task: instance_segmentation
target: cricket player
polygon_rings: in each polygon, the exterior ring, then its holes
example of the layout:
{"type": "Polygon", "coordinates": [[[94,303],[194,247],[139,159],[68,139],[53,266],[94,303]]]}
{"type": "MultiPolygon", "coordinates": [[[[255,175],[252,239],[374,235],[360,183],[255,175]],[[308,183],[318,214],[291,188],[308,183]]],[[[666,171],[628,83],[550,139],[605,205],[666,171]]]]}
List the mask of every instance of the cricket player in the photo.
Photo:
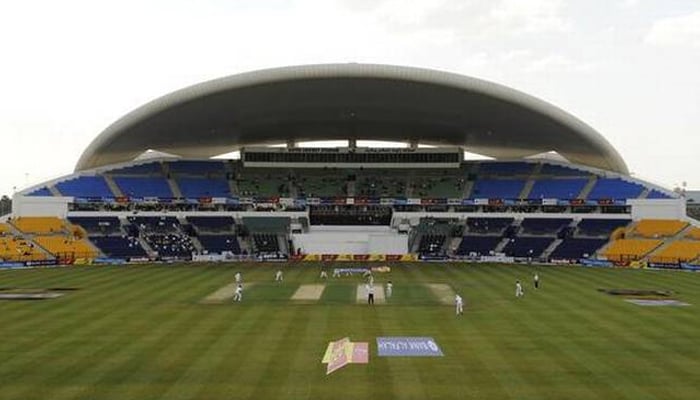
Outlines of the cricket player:
{"type": "Polygon", "coordinates": [[[323,279],[327,279],[328,277],[327,273],[325,269],[322,269],[320,273],[320,278],[323,279]]]}
{"type": "Polygon", "coordinates": [[[534,288],[537,289],[539,288],[539,277],[537,273],[536,272],[533,278],[534,284],[534,288]]]}
{"type": "Polygon", "coordinates": [[[368,304],[370,305],[374,305],[374,289],[373,285],[369,285],[369,283],[366,287],[368,294],[368,304]]]}
{"type": "Polygon", "coordinates": [[[524,292],[521,284],[519,280],[516,280],[516,293],[515,291],[516,298],[519,298],[524,296],[524,292]]]}
{"type": "Polygon", "coordinates": [[[462,315],[463,313],[463,301],[462,297],[458,294],[456,294],[455,297],[456,315],[462,315]]]}
{"type": "Polygon", "coordinates": [[[283,280],[283,274],[282,270],[278,270],[276,273],[275,278],[275,282],[277,282],[281,283],[283,280]]]}
{"type": "Polygon", "coordinates": [[[340,277],[340,272],[338,268],[335,268],[333,271],[333,277],[336,278],[340,277]]]}
{"type": "Polygon", "coordinates": [[[386,285],[386,297],[389,298],[392,296],[393,286],[392,281],[388,281],[386,285]]]}
{"type": "Polygon", "coordinates": [[[243,288],[241,284],[238,284],[235,290],[234,296],[233,299],[234,302],[241,302],[242,300],[242,294],[243,288]]]}
{"type": "Polygon", "coordinates": [[[237,284],[240,284],[242,281],[242,276],[240,272],[237,272],[235,275],[235,280],[237,284]]]}
{"type": "Polygon", "coordinates": [[[373,286],[374,282],[374,278],[372,274],[370,273],[368,277],[368,281],[371,286],[373,286]]]}

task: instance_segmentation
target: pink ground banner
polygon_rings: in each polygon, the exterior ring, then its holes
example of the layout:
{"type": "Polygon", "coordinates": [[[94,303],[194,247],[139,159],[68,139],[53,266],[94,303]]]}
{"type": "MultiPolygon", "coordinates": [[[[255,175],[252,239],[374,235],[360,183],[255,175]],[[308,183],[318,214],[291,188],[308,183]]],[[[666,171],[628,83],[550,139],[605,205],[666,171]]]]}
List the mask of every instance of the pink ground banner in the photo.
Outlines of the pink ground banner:
{"type": "Polygon", "coordinates": [[[350,363],[350,358],[347,356],[346,345],[350,342],[346,339],[333,342],[329,361],[328,361],[326,374],[328,375],[350,363]]]}
{"type": "Polygon", "coordinates": [[[353,345],[351,360],[350,362],[353,363],[367,364],[369,361],[369,347],[368,342],[354,342],[353,345]]]}

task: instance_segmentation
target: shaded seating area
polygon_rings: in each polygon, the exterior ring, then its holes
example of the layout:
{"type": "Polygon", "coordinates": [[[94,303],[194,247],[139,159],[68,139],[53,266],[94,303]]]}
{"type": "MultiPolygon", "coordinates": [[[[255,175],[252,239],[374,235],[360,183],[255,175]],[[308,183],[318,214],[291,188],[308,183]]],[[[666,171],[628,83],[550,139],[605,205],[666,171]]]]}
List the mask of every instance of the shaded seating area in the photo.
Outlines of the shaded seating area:
{"type": "Polygon", "coordinates": [[[463,256],[471,255],[473,253],[478,256],[483,255],[489,255],[498,245],[502,239],[500,236],[485,236],[469,235],[463,237],[458,247],[455,252],[456,255],[463,256]]]}
{"type": "Polygon", "coordinates": [[[519,258],[536,258],[541,256],[554,239],[546,237],[514,237],[507,243],[502,252],[509,256],[519,258]]]}
{"type": "Polygon", "coordinates": [[[100,249],[105,256],[115,258],[122,258],[145,257],[148,255],[136,238],[127,236],[91,236],[89,239],[94,245],[100,249]]]}
{"type": "Polygon", "coordinates": [[[607,239],[587,238],[566,238],[558,245],[550,255],[550,259],[561,260],[576,260],[593,256],[597,250],[603,247],[607,243],[607,239]]]}

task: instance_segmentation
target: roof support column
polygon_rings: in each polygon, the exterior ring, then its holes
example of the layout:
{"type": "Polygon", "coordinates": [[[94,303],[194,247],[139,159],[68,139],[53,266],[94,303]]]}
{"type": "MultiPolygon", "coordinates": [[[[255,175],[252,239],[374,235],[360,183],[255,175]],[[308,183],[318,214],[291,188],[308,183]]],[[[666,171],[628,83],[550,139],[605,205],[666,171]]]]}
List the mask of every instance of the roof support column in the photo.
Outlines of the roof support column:
{"type": "Polygon", "coordinates": [[[289,148],[296,148],[297,146],[297,144],[295,140],[293,139],[288,139],[286,142],[286,147],[289,148]]]}
{"type": "Polygon", "coordinates": [[[351,149],[356,149],[357,147],[357,140],[355,139],[348,139],[348,147],[351,149]]]}
{"type": "Polygon", "coordinates": [[[411,139],[408,144],[409,144],[409,148],[413,149],[417,149],[418,147],[418,140],[416,139],[411,139]]]}

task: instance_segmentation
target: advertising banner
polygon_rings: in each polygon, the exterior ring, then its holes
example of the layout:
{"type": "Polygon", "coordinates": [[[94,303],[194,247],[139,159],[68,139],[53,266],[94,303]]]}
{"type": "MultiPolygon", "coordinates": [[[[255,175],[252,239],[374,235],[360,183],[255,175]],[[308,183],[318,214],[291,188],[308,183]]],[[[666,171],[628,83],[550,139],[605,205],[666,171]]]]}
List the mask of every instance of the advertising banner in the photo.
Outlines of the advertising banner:
{"type": "Polygon", "coordinates": [[[377,337],[378,356],[391,357],[440,357],[444,356],[440,348],[432,337],[377,337]]]}

